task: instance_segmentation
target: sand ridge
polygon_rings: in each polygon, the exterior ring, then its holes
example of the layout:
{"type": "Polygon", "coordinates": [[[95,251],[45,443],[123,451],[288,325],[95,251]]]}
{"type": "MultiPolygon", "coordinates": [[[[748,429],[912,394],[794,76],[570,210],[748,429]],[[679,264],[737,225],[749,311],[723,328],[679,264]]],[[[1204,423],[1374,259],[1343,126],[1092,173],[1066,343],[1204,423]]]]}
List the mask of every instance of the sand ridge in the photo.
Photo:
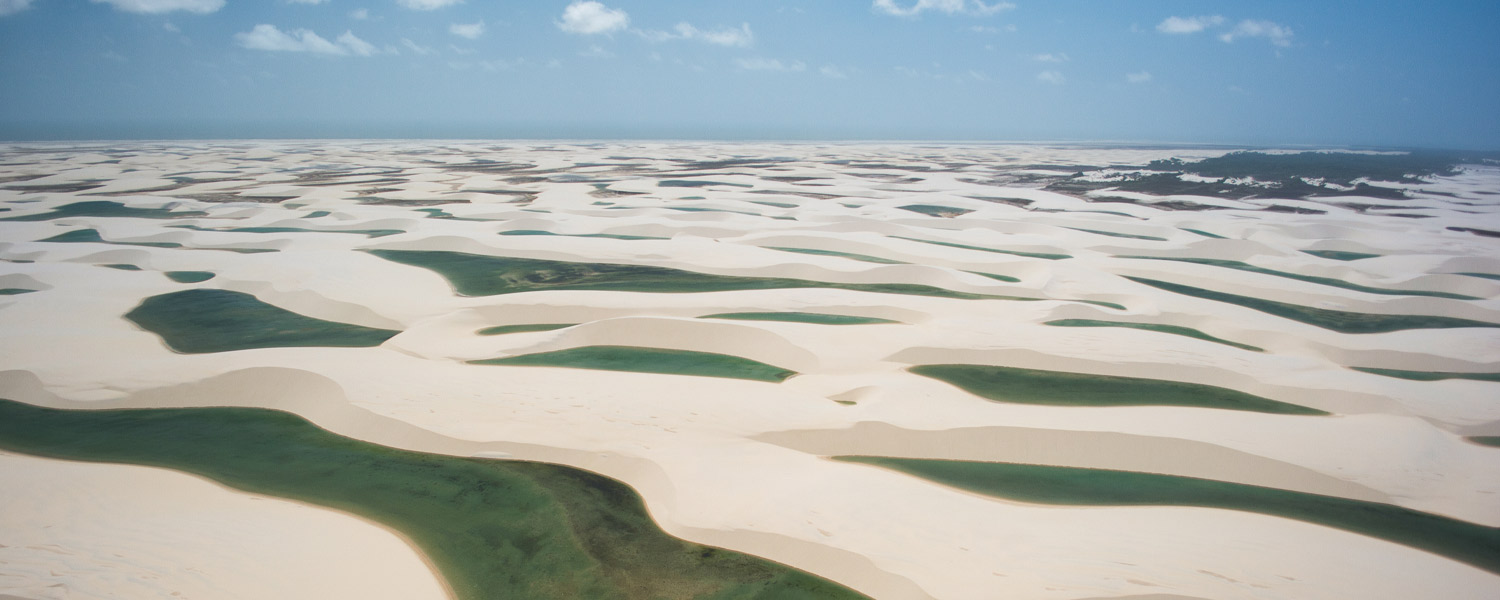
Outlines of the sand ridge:
{"type": "Polygon", "coordinates": [[[1500,460],[1461,436],[1500,433],[1494,382],[1403,380],[1350,370],[1351,366],[1494,373],[1500,354],[1495,331],[1470,327],[1348,335],[1222,302],[1184,296],[1123,279],[1138,276],[1260,298],[1372,314],[1452,316],[1500,324],[1500,282],[1456,273],[1497,271],[1500,252],[1492,239],[1447,229],[1496,219],[1474,191],[1496,180],[1483,170],[1437,180],[1413,195],[1430,219],[1393,218],[1312,200],[1326,215],[1262,210],[1290,200],[1221,201],[1222,211],[1179,212],[1027,187],[1028,164],[1130,165],[1168,156],[1209,156],[1223,151],[944,145],[560,144],[201,142],[60,148],[46,155],[9,145],[18,174],[49,174],[28,186],[109,180],[109,187],[57,194],[0,184],[1,220],[102,199],[159,214],[0,221],[0,283],[37,292],[0,297],[0,396],[65,407],[240,405],[289,409],[339,434],[413,450],[556,461],[619,478],[641,492],[653,517],[671,534],[783,561],[881,598],[1090,597],[1343,598],[1465,597],[1500,586],[1494,574],[1389,542],[1296,521],[1232,511],[1173,507],[1079,508],[994,501],[873,467],[828,461],[825,455],[859,453],[1115,468],[1201,477],[1395,504],[1491,526],[1500,525],[1500,460]],[[670,294],[572,289],[461,297],[440,274],[376,257],[369,249],[465,252],[478,255],[661,267],[714,275],[924,285],[951,291],[1035,300],[958,299],[816,287],[670,294]],[[995,403],[906,370],[912,365],[952,362],[1137,376],[1221,386],[1335,413],[1329,418],[1172,407],[1074,408],[995,403]],[[312,318],[403,331],[378,348],[270,348],[183,356],[121,317],[147,297],[195,287],[232,290],[312,318]],[[463,362],[592,345],[633,345],[731,354],[799,371],[783,384],[635,373],[470,365],[463,362]],[[1219,267],[1122,255],[1216,258],[1376,287],[1459,293],[1479,300],[1381,295],[1219,267]],[[897,324],[842,326],[698,318],[747,311],[818,312],[889,318],[897,324]],[[1062,318],[1182,325],[1266,350],[1253,352],[1197,339],[1133,329],[1047,327],[1062,318]],[[527,323],[577,324],[552,331],[482,336],[482,328],[527,323]],[[1323,248],[1383,255],[1341,263],[1302,252],[1323,248]],[[85,227],[98,230],[106,243],[40,241],[85,227]],[[777,246],[876,257],[905,265],[781,251],[777,246]],[[175,284],[164,271],[212,271],[203,283],[175,284]],[[912,204],[970,210],[952,218],[911,212],[912,204]],[[119,164],[98,164],[90,150],[110,151],[119,164]],[[231,228],[296,228],[310,231],[232,232],[231,228]],[[402,230],[379,238],[345,231],[402,230]],[[499,235],[536,229],[558,235],[499,235]],[[1025,199],[1025,207],[983,198],[1025,199]]]}

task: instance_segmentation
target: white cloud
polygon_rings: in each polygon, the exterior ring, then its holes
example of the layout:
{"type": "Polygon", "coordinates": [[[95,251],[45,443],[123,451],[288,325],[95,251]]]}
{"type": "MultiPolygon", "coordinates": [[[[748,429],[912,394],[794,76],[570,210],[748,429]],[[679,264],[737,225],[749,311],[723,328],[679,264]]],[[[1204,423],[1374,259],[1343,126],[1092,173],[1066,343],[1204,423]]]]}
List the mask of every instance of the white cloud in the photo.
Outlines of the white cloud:
{"type": "Polygon", "coordinates": [[[1262,37],[1266,38],[1273,44],[1280,47],[1290,47],[1293,34],[1292,29],[1273,22],[1262,20],[1243,20],[1230,31],[1220,35],[1219,39],[1227,43],[1233,42],[1236,38],[1247,37],[1245,38],[1262,37]]]}
{"type": "Polygon", "coordinates": [[[578,53],[580,57],[604,59],[613,58],[615,54],[604,48],[598,45],[592,45],[585,50],[578,53]]]}
{"type": "Polygon", "coordinates": [[[849,75],[845,70],[833,65],[825,65],[818,70],[823,76],[834,79],[847,79],[849,75]]]}
{"type": "Polygon", "coordinates": [[[950,14],[961,14],[975,16],[985,16],[1012,9],[1017,6],[1013,3],[1002,1],[991,3],[986,3],[981,0],[918,0],[909,7],[903,7],[896,4],[895,0],[873,0],[872,6],[874,10],[893,16],[912,17],[929,10],[950,14]]]}
{"type": "Polygon", "coordinates": [[[1053,70],[1043,71],[1037,75],[1037,80],[1054,85],[1060,85],[1064,84],[1066,80],[1061,72],[1053,70]]]}
{"type": "Polygon", "coordinates": [[[401,41],[402,45],[414,53],[420,55],[430,55],[435,53],[436,51],[430,47],[422,46],[408,39],[404,38],[401,41]]]}
{"type": "Polygon", "coordinates": [[[653,42],[661,42],[678,39],[700,41],[725,46],[750,47],[754,41],[754,36],[748,24],[744,23],[738,28],[723,28],[716,30],[701,30],[686,22],[677,24],[672,32],[649,30],[651,31],[636,31],[639,35],[653,42]]]}
{"type": "Polygon", "coordinates": [[[1059,63],[1068,61],[1071,58],[1065,53],[1045,53],[1031,56],[1033,59],[1040,62],[1059,63]]]}
{"type": "Polygon", "coordinates": [[[736,60],[736,64],[741,68],[747,70],[782,72],[800,72],[806,70],[806,65],[800,61],[793,61],[785,63],[777,59],[755,58],[742,58],[736,60]]]}
{"type": "Polygon", "coordinates": [[[16,13],[26,9],[30,6],[32,0],[0,0],[0,16],[3,16],[16,13]]]}
{"type": "Polygon", "coordinates": [[[1186,34],[1200,32],[1209,27],[1221,25],[1225,20],[1223,16],[1213,16],[1178,17],[1174,16],[1169,17],[1156,26],[1157,32],[1173,34],[1186,34]]]}
{"type": "Polygon", "coordinates": [[[256,25],[251,31],[234,34],[235,39],[240,46],[255,50],[294,52],[305,52],[341,56],[370,56],[380,53],[374,46],[362,40],[349,31],[336,38],[336,42],[331,42],[309,30],[299,29],[284,32],[269,24],[256,25]]]}
{"type": "Polygon", "coordinates": [[[744,23],[738,28],[723,28],[716,30],[702,30],[688,23],[684,22],[676,25],[673,31],[659,31],[655,30],[637,31],[639,35],[653,42],[661,42],[680,39],[685,40],[695,40],[725,46],[749,47],[753,44],[754,36],[748,24],[744,23]]]}
{"type": "Polygon", "coordinates": [[[629,22],[629,16],[622,10],[611,9],[599,2],[578,0],[566,6],[561,21],[556,24],[565,32],[588,35],[608,33],[626,28],[629,22]]]}
{"type": "Polygon", "coordinates": [[[180,10],[198,14],[207,14],[215,12],[224,6],[225,0],[91,0],[95,3],[107,3],[122,11],[135,13],[152,14],[166,13],[180,10]]]}
{"type": "Polygon", "coordinates": [[[479,61],[478,65],[483,69],[490,72],[511,70],[526,65],[526,61],[523,57],[511,60],[503,59],[499,59],[479,61]]]}
{"type": "Polygon", "coordinates": [[[356,20],[364,20],[368,19],[370,15],[368,9],[360,8],[362,9],[357,9],[349,13],[350,17],[356,20]]]}
{"type": "Polygon", "coordinates": [[[170,22],[163,23],[163,29],[169,32],[176,33],[180,33],[181,31],[179,27],[170,22]]]}
{"type": "Polygon", "coordinates": [[[1013,24],[1008,24],[1001,27],[977,25],[968,27],[968,30],[972,32],[989,35],[995,35],[1003,32],[1012,33],[1017,32],[1017,26],[1013,24]]]}
{"type": "Polygon", "coordinates": [[[286,0],[288,3],[299,4],[315,5],[324,3],[329,0],[286,0]]]}
{"type": "Polygon", "coordinates": [[[485,22],[481,19],[478,23],[464,24],[455,23],[450,25],[449,30],[451,34],[469,39],[476,39],[480,37],[485,33],[486,29],[485,22]]]}
{"type": "Polygon", "coordinates": [[[1152,74],[1146,71],[1135,73],[1129,73],[1125,76],[1128,82],[1134,84],[1140,84],[1149,82],[1153,80],[1152,74]]]}
{"type": "Polygon", "coordinates": [[[380,53],[377,48],[354,35],[352,31],[346,30],[346,32],[338,37],[336,41],[354,55],[367,57],[380,53]]]}
{"type": "Polygon", "coordinates": [[[397,0],[397,3],[403,7],[414,10],[429,11],[442,8],[463,2],[463,0],[397,0]]]}

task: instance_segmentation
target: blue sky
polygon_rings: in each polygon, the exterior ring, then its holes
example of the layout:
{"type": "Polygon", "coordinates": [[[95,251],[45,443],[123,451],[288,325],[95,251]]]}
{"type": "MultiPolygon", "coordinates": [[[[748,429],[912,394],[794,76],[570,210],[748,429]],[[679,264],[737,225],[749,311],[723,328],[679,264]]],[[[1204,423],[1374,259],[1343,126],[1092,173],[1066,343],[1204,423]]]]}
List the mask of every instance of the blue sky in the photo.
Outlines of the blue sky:
{"type": "Polygon", "coordinates": [[[716,0],[602,0],[0,0],[0,138],[365,137],[1076,140],[1250,144],[1322,144],[1500,149],[1500,1],[1240,1],[716,0]]]}

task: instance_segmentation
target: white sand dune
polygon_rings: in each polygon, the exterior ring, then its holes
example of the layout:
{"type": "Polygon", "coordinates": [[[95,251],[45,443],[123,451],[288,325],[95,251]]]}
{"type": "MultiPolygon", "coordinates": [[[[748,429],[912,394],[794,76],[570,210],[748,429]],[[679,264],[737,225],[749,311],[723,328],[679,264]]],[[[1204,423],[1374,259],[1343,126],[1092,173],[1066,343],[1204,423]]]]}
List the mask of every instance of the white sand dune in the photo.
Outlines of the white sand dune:
{"type": "MultiPolygon", "coordinates": [[[[1118,191],[1068,195],[1041,188],[1032,177],[1067,177],[1033,165],[1137,166],[1159,158],[1217,156],[1225,151],[1030,146],[630,143],[609,144],[389,142],[200,142],[7,146],[3,175],[44,175],[0,186],[1,219],[39,215],[63,205],[98,200],[208,215],[163,219],[89,215],[0,222],[0,288],[39,291],[0,296],[0,397],[60,408],[247,406],[292,411],[337,434],[404,449],[455,455],[540,460],[588,469],[629,483],[664,530],[687,539],[764,556],[843,583],[877,598],[1200,599],[1487,598],[1500,594],[1500,576],[1435,554],[1347,531],[1260,514],[1207,508],[1043,506],[979,496],[885,469],[827,459],[845,453],[1147,471],[1392,504],[1492,527],[1500,526],[1500,452],[1462,437],[1500,434],[1500,383],[1466,380],[1412,381],[1356,371],[1349,367],[1468,373],[1500,373],[1500,339],[1492,328],[1426,329],[1350,335],[1221,302],[1183,296],[1122,278],[1144,277],[1274,301],[1375,314],[1452,316],[1500,324],[1500,281],[1460,273],[1500,274],[1498,240],[1448,227],[1500,230],[1490,196],[1500,173],[1474,169],[1414,188],[1407,219],[1335,204],[1395,200],[1157,197],[1118,191]],[[918,285],[1038,301],[972,300],[820,288],[684,293],[556,290],[464,298],[438,273],[378,258],[369,249],[452,251],[492,256],[663,267],[716,275],[918,285]],[[181,355],[122,317],[148,297],[194,288],[234,290],[307,317],[402,332],[376,348],[271,348],[181,355]],[[906,369],[936,363],[986,364],[1209,384],[1335,413],[1324,418],[1182,407],[1061,407],[989,401],[906,369]],[[628,345],[729,354],[799,371],[784,383],[559,368],[468,365],[467,361],[596,345],[628,345]],[[1373,287],[1466,294],[1479,300],[1381,295],[1220,267],[1120,255],[1219,259],[1373,287]],[[730,312],[809,312],[891,319],[897,324],[835,325],[699,318],[730,312]],[[1061,318],[1189,327],[1263,352],[1172,334],[1116,327],[1048,327],[1061,318]],[[350,233],[202,231],[171,226],[401,231],[378,239],[350,233]],[[776,246],[866,255],[910,263],[891,265],[772,249],[776,246]],[[107,244],[39,241],[83,227],[97,229],[107,244]],[[568,323],[562,330],[483,336],[485,327],[568,323]],[[919,203],[973,210],[957,217],[928,216],[899,208],[919,203]],[[1345,263],[1303,252],[1334,249],[1382,255],[1345,263]],[[173,282],[163,271],[211,271],[216,277],[193,285],[173,282]],[[95,180],[108,186],[78,192],[28,191],[95,180]],[[1173,211],[1169,200],[1215,204],[1225,210],[1173,211]],[[777,157],[774,166],[698,162],[777,157]],[[943,245],[1071,256],[1055,260],[943,245]],[[1266,211],[1268,205],[1326,210],[1326,215],[1266,211]],[[709,181],[741,185],[660,186],[662,180],[709,181]],[[654,241],[583,237],[593,234],[655,236],[654,241]],[[124,246],[122,242],[172,242],[183,248],[124,246]],[[1024,208],[981,198],[1029,199],[1024,208]],[[1017,277],[1011,284],[964,271],[1017,277]],[[534,229],[559,235],[498,235],[534,229]]],[[[14,511],[0,511],[0,540],[24,567],[26,587],[61,582],[87,597],[158,597],[180,588],[138,576],[112,594],[96,563],[106,547],[139,574],[194,564],[222,598],[287,595],[263,573],[294,557],[329,567],[286,571],[304,597],[365,596],[363,584],[408,597],[438,594],[431,571],[390,532],[334,513],[287,503],[285,511],[185,476],[138,467],[83,465],[0,454],[0,468],[23,472],[35,489],[0,491],[30,514],[46,509],[68,533],[48,536],[14,511]],[[318,536],[317,559],[217,538],[165,543],[126,535],[118,519],[147,512],[110,513],[104,495],[142,512],[165,491],[192,488],[149,517],[173,533],[239,514],[291,539],[318,536]],[[88,559],[63,560],[7,542],[25,535],[88,559]],[[356,580],[359,564],[405,583],[356,580]],[[148,478],[178,478],[156,490],[148,478]]],[[[0,594],[43,597],[15,585],[0,572],[0,594]]]]}
{"type": "Polygon", "coordinates": [[[304,598],[309,600],[342,597],[405,599],[438,599],[451,597],[405,540],[381,527],[344,514],[282,500],[232,491],[190,475],[147,467],[66,462],[0,453],[0,531],[4,531],[4,545],[0,547],[0,598],[304,598]]]}

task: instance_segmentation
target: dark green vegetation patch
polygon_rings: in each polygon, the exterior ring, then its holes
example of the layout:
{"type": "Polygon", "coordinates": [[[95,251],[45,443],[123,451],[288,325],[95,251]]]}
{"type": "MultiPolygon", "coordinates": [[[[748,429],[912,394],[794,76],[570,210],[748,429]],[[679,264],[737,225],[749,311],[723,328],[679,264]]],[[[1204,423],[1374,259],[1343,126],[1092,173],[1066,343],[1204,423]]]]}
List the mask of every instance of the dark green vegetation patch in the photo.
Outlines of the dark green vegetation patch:
{"type": "Polygon", "coordinates": [[[486,336],[510,334],[515,333],[548,331],[560,329],[577,325],[576,323],[548,323],[546,324],[522,324],[498,326],[490,327],[478,330],[476,334],[486,336]]]}
{"type": "Polygon", "coordinates": [[[497,598],[608,599],[813,599],[862,598],[848,589],[776,563],[725,550],[685,542],[665,534],[650,520],[638,495],[620,482],[577,469],[541,463],[464,458],[399,450],[337,436],[291,414],[263,409],[217,408],[62,411],[0,400],[0,448],[57,459],[149,465],[188,472],[246,492],[287,498],[344,511],[390,526],[410,539],[430,557],[461,600],[497,598]]]}
{"type": "Polygon", "coordinates": [[[197,283],[211,279],[216,276],[215,273],[207,271],[169,271],[164,274],[172,280],[179,283],[197,283]]]}
{"type": "Polygon", "coordinates": [[[1466,439],[1477,444],[1490,447],[1495,447],[1500,448],[1500,436],[1473,436],[1465,438],[1466,439]]]}
{"type": "Polygon", "coordinates": [[[1435,381],[1453,379],[1460,379],[1480,381],[1500,382],[1500,373],[1446,372],[1438,372],[1403,370],[1363,367],[1350,367],[1354,370],[1391,377],[1419,381],[1435,381]]]}
{"type": "MultiPolygon", "coordinates": [[[[1272,154],[1244,151],[1188,163],[1178,158],[1152,161],[1139,172],[1108,181],[1094,181],[1078,176],[1052,183],[1045,189],[1078,195],[1098,190],[1109,189],[1158,195],[1192,195],[1239,199],[1253,197],[1297,198],[1312,197],[1359,196],[1398,200],[1408,200],[1408,194],[1400,189],[1369,184],[1365,180],[1420,184],[1428,177],[1454,174],[1458,164],[1485,160],[1484,155],[1447,152],[1416,152],[1394,155],[1380,155],[1340,152],[1307,152],[1292,154],[1272,154]],[[1246,177],[1255,179],[1255,185],[1242,185],[1230,181],[1246,177]],[[1212,181],[1184,181],[1182,174],[1192,174],[1212,181]],[[1315,185],[1307,180],[1321,181],[1339,188],[1315,185]]],[[[1176,207],[1161,203],[1140,203],[1167,209],[1205,210],[1217,207],[1191,203],[1177,203],[1176,207]]]]}
{"type": "Polygon", "coordinates": [[[1230,341],[1210,335],[1199,330],[1186,327],[1162,324],[1141,323],[1110,321],[1087,319],[1064,319],[1046,322],[1045,325],[1067,327],[1115,327],[1130,328],[1179,335],[1222,344],[1250,351],[1263,352],[1262,348],[1230,341]]]}
{"type": "Polygon", "coordinates": [[[471,364],[488,365],[557,367],[743,379],[776,383],[798,374],[794,371],[736,356],[713,353],[628,346],[587,346],[564,350],[469,362],[471,364]]]}
{"type": "Polygon", "coordinates": [[[959,292],[925,285],[892,283],[836,283],[785,278],[743,277],[709,274],[663,267],[602,263],[588,263],[480,255],[445,251],[369,250],[374,255],[398,263],[430,269],[445,277],[460,295],[479,296],[549,290],[601,290],[662,293],[687,293],[768,289],[829,288],[878,293],[890,293],[960,299],[1010,299],[1005,297],[959,292]]]}
{"type": "Polygon", "coordinates": [[[191,354],[274,347],[370,347],[379,345],[400,332],[315,319],[262,302],[253,295],[232,291],[200,288],[149,297],[124,316],[133,323],[162,337],[163,341],[175,351],[191,354]]]}
{"type": "Polygon", "coordinates": [[[772,321],[832,325],[889,324],[900,322],[879,318],[804,312],[740,312],[738,313],[723,313],[707,315],[698,318],[762,321],[772,321]]]}
{"type": "Polygon", "coordinates": [[[207,213],[199,211],[171,211],[167,209],[155,209],[133,208],[117,202],[107,201],[85,201],[55,207],[49,212],[0,218],[0,221],[42,221],[70,217],[113,217],[136,218],[166,219],[208,216],[207,213]]]}
{"type": "Polygon", "coordinates": [[[1300,322],[1339,332],[1352,334],[1381,333],[1413,329],[1432,329],[1474,327],[1497,328],[1499,324],[1449,317],[1413,315],[1392,315],[1361,313],[1317,308],[1208,290],[1185,285],[1144,278],[1126,276],[1129,280],[1183,295],[1233,304],[1300,322]]]}
{"type": "MultiPolygon", "coordinates": [[[[1361,179],[1407,183],[1422,183],[1424,177],[1455,174],[1455,166],[1465,160],[1464,156],[1449,153],[1417,152],[1398,154],[1374,154],[1331,152],[1305,152],[1293,154],[1271,154],[1248,151],[1241,151],[1189,163],[1174,159],[1152,161],[1146,168],[1161,171],[1182,171],[1205,177],[1235,178],[1252,177],[1258,181],[1282,182],[1296,178],[1322,179],[1345,186],[1351,186],[1361,179]]],[[[1346,194],[1360,195],[1357,190],[1346,194]]]]}
{"type": "Polygon", "coordinates": [[[1089,407],[1150,406],[1177,406],[1237,410],[1290,415],[1328,415],[1324,411],[1268,399],[1238,391],[1208,385],[1140,378],[969,364],[938,364],[911,367],[911,372],[948,383],[973,394],[993,401],[1043,405],[1089,407]]]}
{"type": "Polygon", "coordinates": [[[1093,506],[1117,506],[1160,505],[1204,507],[1253,512],[1333,527],[1428,551],[1495,573],[1500,573],[1500,529],[1391,505],[1249,485],[1178,476],[1109,470],[1000,463],[859,456],[840,456],[837,460],[880,466],[972,492],[1023,502],[1093,506]]]}
{"type": "Polygon", "coordinates": [[[1420,290],[1404,290],[1369,287],[1332,278],[1299,274],[1260,267],[1239,261],[1190,257],[1161,257],[1125,255],[1117,258],[1175,261],[1206,265],[1275,276],[1333,287],[1374,294],[1386,295],[1424,296],[1463,300],[1478,300],[1478,297],[1443,292],[1420,290]]]}
{"type": "Polygon", "coordinates": [[[17,295],[35,292],[39,290],[20,288],[0,288],[0,296],[17,295]]]}

